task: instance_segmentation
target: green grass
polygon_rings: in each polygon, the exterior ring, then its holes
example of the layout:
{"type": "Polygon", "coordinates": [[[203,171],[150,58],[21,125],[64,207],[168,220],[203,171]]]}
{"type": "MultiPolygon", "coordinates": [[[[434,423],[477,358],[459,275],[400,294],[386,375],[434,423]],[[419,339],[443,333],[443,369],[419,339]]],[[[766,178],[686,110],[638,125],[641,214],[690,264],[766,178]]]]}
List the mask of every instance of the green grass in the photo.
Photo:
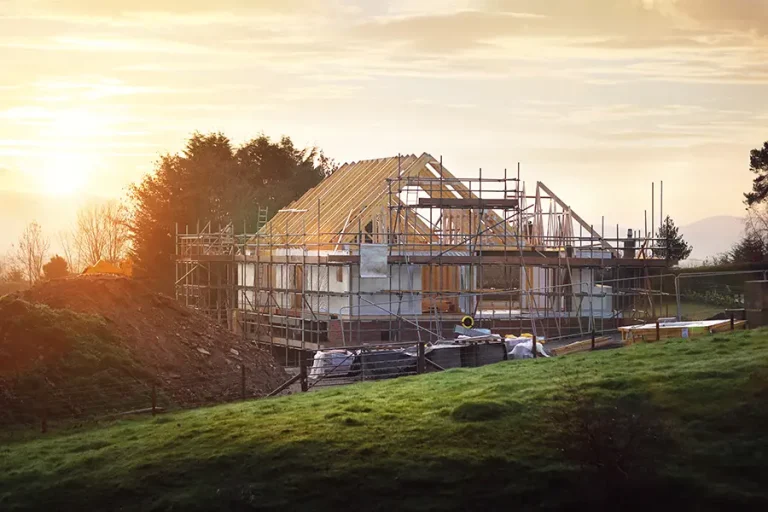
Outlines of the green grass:
{"type": "MultiPolygon", "coordinates": [[[[700,303],[685,301],[681,301],[681,315],[684,320],[704,320],[713,316],[719,313],[723,313],[725,309],[724,307],[716,306],[709,304],[700,303]]],[[[670,304],[669,311],[671,316],[676,315],[676,305],[674,304],[670,304]]]]}
{"type": "Polygon", "coordinates": [[[152,376],[110,331],[104,318],[27,302],[10,296],[0,297],[0,425],[15,425],[38,420],[44,408],[51,419],[89,413],[106,413],[113,405],[130,408],[131,404],[147,404],[147,384],[141,384],[152,376]]]}
{"type": "Polygon", "coordinates": [[[766,510],[768,502],[768,331],[761,330],[690,340],[677,340],[557,358],[530,360],[329,389],[311,393],[170,414],[151,419],[122,421],[0,446],[0,510],[64,510],[87,505],[90,509],[153,510],[399,510],[594,509],[646,510],[650,507],[708,510],[766,510]]]}

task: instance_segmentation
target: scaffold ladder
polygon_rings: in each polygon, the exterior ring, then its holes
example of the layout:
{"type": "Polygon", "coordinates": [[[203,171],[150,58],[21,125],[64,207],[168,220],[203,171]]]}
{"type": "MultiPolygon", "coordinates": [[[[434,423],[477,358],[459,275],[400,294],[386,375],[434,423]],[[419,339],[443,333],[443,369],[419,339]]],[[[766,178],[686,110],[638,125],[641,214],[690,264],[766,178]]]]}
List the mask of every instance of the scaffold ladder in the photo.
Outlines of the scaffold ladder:
{"type": "Polygon", "coordinates": [[[258,212],[256,230],[257,232],[261,230],[266,224],[268,220],[268,207],[264,207],[258,206],[258,212]]]}

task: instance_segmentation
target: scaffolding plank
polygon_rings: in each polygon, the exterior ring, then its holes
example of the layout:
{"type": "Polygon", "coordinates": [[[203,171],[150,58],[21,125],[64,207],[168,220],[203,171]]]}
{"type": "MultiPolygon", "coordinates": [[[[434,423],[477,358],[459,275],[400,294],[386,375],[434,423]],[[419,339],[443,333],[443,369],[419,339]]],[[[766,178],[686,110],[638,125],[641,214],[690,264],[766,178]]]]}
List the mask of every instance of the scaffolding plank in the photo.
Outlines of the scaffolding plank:
{"type": "MultiPolygon", "coordinates": [[[[460,265],[499,264],[529,266],[552,266],[565,267],[567,262],[572,267],[583,267],[601,268],[619,266],[624,267],[645,268],[649,267],[658,268],[663,268],[667,266],[665,260],[646,260],[622,258],[557,258],[550,258],[537,256],[493,255],[443,255],[438,256],[420,255],[389,255],[388,264],[431,264],[460,265]]],[[[356,255],[328,255],[328,263],[358,263],[360,258],[356,255]]]]}
{"type": "Polygon", "coordinates": [[[441,198],[423,197],[419,199],[418,207],[460,208],[483,208],[506,209],[514,209],[518,207],[518,203],[517,199],[492,198],[441,198]]]}

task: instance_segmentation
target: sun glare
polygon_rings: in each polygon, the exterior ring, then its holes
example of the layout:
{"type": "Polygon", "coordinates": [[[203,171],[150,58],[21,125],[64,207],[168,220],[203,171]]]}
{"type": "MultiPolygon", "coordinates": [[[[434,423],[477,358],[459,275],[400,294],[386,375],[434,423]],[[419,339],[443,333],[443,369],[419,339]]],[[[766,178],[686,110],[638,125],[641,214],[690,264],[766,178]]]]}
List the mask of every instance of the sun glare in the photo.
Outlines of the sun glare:
{"type": "Polygon", "coordinates": [[[83,109],[68,109],[50,113],[50,119],[43,127],[40,134],[44,142],[41,156],[41,163],[37,173],[39,189],[49,195],[70,195],[87,189],[89,180],[98,162],[92,151],[95,139],[102,139],[110,133],[108,120],[105,116],[83,109]]]}
{"type": "Polygon", "coordinates": [[[92,159],[83,154],[71,153],[69,154],[59,154],[45,158],[41,170],[39,178],[42,189],[47,195],[71,195],[86,188],[93,165],[92,159]]]}

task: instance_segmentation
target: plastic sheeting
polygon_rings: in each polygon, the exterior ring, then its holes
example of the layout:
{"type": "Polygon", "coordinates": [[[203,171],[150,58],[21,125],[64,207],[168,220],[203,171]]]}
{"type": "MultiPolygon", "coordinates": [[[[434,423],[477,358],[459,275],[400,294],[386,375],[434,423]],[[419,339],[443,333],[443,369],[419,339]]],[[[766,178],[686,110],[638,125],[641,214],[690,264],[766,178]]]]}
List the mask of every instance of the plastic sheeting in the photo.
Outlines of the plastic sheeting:
{"type": "Polygon", "coordinates": [[[312,309],[319,312],[328,313],[330,306],[330,296],[321,292],[342,292],[345,290],[343,282],[337,281],[335,269],[332,276],[330,271],[317,265],[305,265],[305,289],[322,293],[316,294],[310,294],[306,297],[312,309]],[[329,280],[333,281],[330,284],[329,280]]]}
{"type": "Polygon", "coordinates": [[[327,351],[319,351],[315,353],[312,366],[307,377],[314,379],[330,376],[344,376],[348,375],[355,360],[355,353],[345,350],[331,350],[327,351]]]}
{"type": "Polygon", "coordinates": [[[364,374],[365,378],[381,379],[413,374],[417,372],[416,348],[406,350],[363,350],[351,351],[340,349],[315,352],[312,366],[308,373],[309,378],[314,379],[342,377],[357,377],[364,374]]]}
{"type": "Polygon", "coordinates": [[[360,246],[360,274],[361,278],[386,278],[389,276],[387,262],[388,246],[384,244],[364,244],[360,246]]]}
{"type": "MultiPolygon", "coordinates": [[[[511,340],[514,344],[508,355],[513,359],[529,359],[533,358],[533,350],[532,352],[533,343],[533,339],[527,339],[524,341],[520,339],[511,340]]],[[[537,354],[544,357],[550,357],[544,349],[543,345],[538,342],[536,344],[537,354]]]]}

